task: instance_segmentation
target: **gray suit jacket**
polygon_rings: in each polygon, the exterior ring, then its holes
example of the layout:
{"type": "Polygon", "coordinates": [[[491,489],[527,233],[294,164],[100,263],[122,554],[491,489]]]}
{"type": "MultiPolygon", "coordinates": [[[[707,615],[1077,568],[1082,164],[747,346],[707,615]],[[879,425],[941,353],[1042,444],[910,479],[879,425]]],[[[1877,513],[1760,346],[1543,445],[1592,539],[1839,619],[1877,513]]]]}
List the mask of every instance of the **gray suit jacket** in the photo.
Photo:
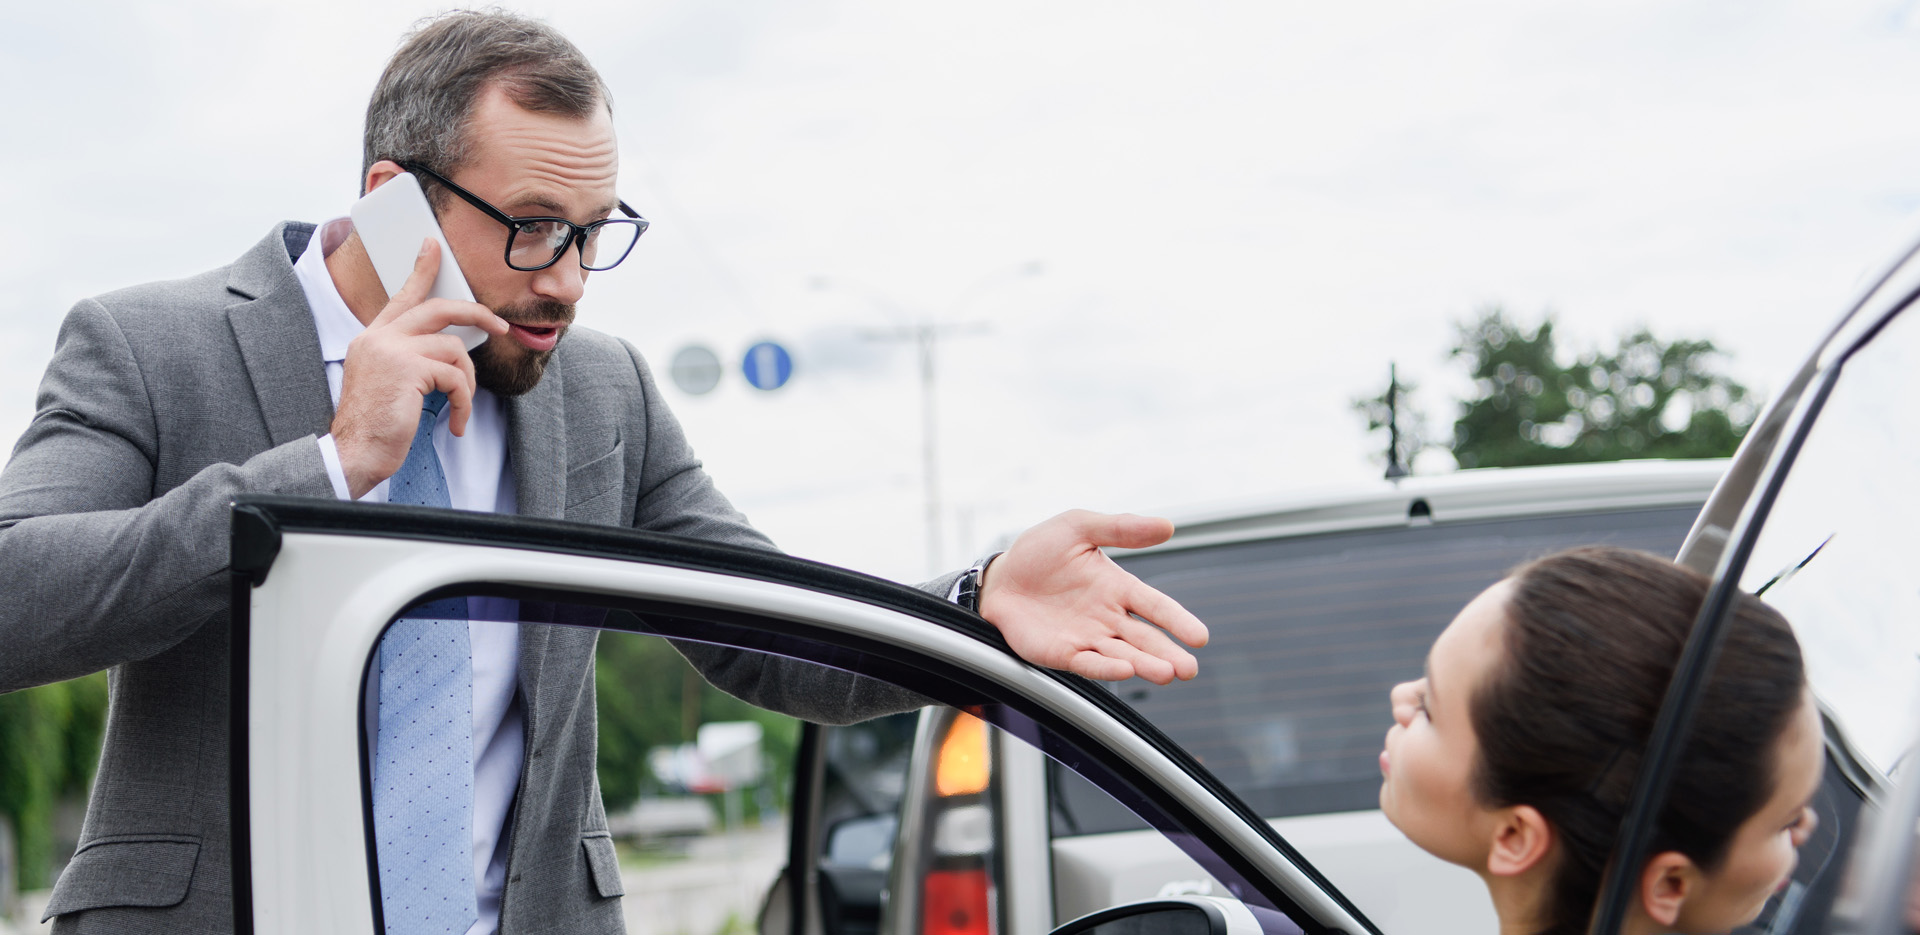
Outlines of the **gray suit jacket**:
{"type": "MultiPolygon", "coordinates": [[[[48,907],[57,931],[220,932],[232,925],[227,802],[229,501],[242,492],[334,497],[315,438],[326,432],[333,411],[315,326],[291,266],[311,235],[312,225],[283,223],[231,266],[188,279],[140,286],[79,302],[66,318],[39,393],[36,415],[0,477],[0,564],[12,571],[0,601],[0,693],[110,668],[111,700],[105,741],[78,852],[57,883],[48,907]]],[[[522,515],[612,524],[772,549],[711,484],[633,347],[576,325],[562,342],[538,388],[509,402],[509,455],[522,515]]],[[[620,932],[620,880],[595,778],[594,631],[531,626],[523,634],[519,672],[528,752],[513,815],[501,920],[503,932],[620,932]]],[[[912,694],[858,677],[752,654],[682,646],[712,682],[757,704],[820,721],[845,721],[924,704],[912,694]]]]}

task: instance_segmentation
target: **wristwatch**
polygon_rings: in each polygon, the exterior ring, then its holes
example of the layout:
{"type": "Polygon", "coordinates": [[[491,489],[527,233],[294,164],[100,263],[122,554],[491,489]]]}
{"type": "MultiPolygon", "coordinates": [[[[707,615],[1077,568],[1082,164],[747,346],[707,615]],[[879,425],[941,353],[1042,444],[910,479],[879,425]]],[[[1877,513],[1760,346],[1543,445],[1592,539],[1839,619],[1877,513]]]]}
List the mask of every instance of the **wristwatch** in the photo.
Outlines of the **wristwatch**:
{"type": "Polygon", "coordinates": [[[987,567],[1004,552],[993,552],[977,561],[963,573],[957,584],[955,603],[962,608],[978,614],[980,610],[979,606],[981,586],[987,567]]]}

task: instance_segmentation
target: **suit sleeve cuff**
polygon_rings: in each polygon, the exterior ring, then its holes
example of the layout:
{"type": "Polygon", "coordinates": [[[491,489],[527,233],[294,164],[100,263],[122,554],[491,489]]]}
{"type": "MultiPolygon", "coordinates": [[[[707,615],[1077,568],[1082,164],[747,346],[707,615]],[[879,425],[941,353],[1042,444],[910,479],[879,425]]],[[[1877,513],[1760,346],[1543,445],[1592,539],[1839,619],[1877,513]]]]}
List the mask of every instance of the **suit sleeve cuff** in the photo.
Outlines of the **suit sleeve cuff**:
{"type": "Polygon", "coordinates": [[[343,501],[352,501],[350,488],[344,473],[335,441],[329,435],[321,435],[317,440],[323,461],[336,498],[343,501]]]}

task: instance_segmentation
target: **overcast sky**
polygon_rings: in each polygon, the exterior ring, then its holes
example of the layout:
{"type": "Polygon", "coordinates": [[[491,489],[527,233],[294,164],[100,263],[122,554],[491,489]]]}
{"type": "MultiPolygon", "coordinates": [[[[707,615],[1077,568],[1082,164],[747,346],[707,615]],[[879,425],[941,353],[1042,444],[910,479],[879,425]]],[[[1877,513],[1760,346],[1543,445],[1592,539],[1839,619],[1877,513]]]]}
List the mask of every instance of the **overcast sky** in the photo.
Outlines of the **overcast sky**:
{"type": "MultiPolygon", "coordinates": [[[[580,321],[629,339],[661,366],[687,343],[708,344],[732,365],[751,342],[770,337],[795,351],[794,382],[775,394],[747,389],[736,368],[706,397],[666,391],[715,477],[747,514],[793,552],[907,579],[928,571],[921,513],[919,388],[911,349],[863,335],[924,320],[975,324],[942,345],[938,380],[949,566],[995,537],[1069,506],[1157,511],[1369,480],[1379,471],[1349,400],[1379,387],[1390,359],[1420,382],[1438,422],[1463,382],[1443,358],[1453,323],[1496,303],[1530,321],[1552,309],[1575,350],[1644,323],[1666,337],[1709,337],[1729,352],[1732,373],[1763,392],[1783,378],[1867,274],[1920,229],[1920,132],[1910,118],[1920,80],[1920,19],[1909,1],[1223,3],[667,0],[520,4],[571,34],[613,86],[625,197],[656,224],[625,266],[592,279],[580,321]]],[[[359,122],[372,81],[409,23],[436,5],[346,0],[330,3],[10,4],[0,69],[4,224],[0,233],[0,441],[22,430],[61,315],[81,296],[224,265],[281,221],[343,215],[357,191],[359,122]]]]}

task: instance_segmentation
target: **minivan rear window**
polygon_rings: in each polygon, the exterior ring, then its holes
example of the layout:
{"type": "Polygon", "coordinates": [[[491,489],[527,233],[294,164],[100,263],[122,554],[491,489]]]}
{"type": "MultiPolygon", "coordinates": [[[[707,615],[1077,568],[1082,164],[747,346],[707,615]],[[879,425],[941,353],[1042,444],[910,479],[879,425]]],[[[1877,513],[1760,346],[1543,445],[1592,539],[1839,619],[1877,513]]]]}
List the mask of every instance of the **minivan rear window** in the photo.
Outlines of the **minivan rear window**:
{"type": "MultiPolygon", "coordinates": [[[[1202,676],[1163,688],[1135,681],[1115,686],[1121,697],[1191,752],[1264,817],[1275,818],[1376,808],[1380,779],[1377,759],[1390,719],[1386,694],[1395,683],[1418,677],[1432,641],[1466,602],[1519,563],[1576,545],[1601,543],[1675,555],[1700,507],[1563,514],[1483,522],[1442,523],[1247,542],[1119,557],[1121,565],[1196,613],[1211,629],[1211,641],[1198,654],[1202,676]]],[[[1055,834],[1125,831],[1132,823],[1091,801],[1079,803],[1070,777],[1055,777],[1055,834]]]]}

